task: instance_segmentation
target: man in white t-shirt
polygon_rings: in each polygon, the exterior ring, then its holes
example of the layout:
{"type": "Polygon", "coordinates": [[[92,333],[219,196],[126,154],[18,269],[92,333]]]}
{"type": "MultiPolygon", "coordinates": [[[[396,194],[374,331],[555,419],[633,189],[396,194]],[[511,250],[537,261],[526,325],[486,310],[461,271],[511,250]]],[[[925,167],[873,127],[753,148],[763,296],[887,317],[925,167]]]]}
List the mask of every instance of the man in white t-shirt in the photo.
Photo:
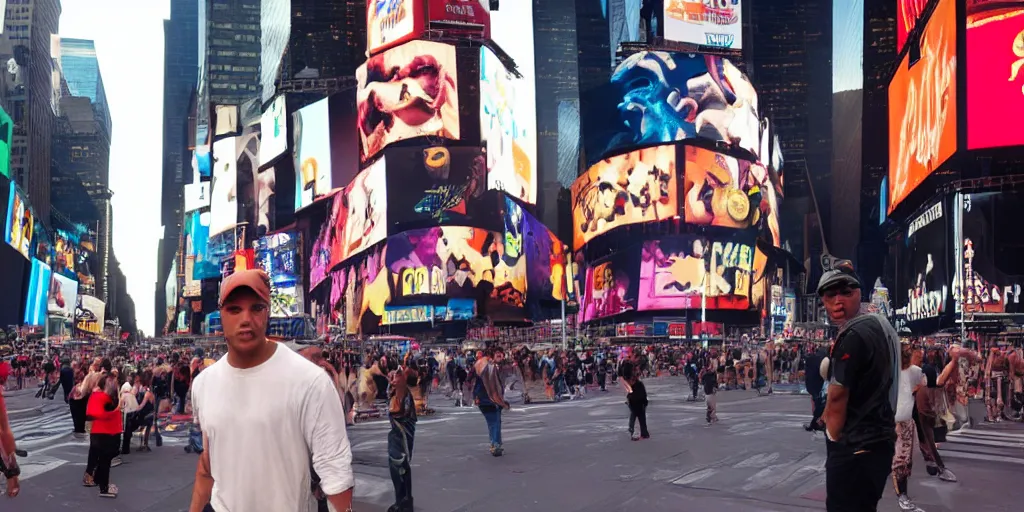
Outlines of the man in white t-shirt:
{"type": "Polygon", "coordinates": [[[239,512],[261,511],[290,512],[316,511],[316,502],[311,491],[310,461],[320,479],[320,487],[336,511],[350,511],[354,478],[351,466],[351,451],[345,428],[344,413],[334,385],[323,370],[291,350],[266,339],[270,296],[269,277],[262,270],[248,270],[234,273],[223,281],[220,297],[220,310],[229,353],[196,377],[192,390],[194,417],[203,432],[205,450],[198,464],[190,511],[239,512]]]}

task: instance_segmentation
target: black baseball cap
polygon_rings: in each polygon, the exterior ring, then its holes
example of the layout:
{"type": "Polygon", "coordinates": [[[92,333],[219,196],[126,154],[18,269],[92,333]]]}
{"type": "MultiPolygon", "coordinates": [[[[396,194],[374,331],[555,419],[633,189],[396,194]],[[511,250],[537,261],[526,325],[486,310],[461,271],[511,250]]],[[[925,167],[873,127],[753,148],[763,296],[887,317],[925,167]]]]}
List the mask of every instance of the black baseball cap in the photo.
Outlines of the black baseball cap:
{"type": "Polygon", "coordinates": [[[824,272],[818,283],[817,292],[820,297],[826,290],[845,285],[853,288],[862,289],[859,277],[855,272],[852,262],[848,260],[832,260],[824,272]]]}

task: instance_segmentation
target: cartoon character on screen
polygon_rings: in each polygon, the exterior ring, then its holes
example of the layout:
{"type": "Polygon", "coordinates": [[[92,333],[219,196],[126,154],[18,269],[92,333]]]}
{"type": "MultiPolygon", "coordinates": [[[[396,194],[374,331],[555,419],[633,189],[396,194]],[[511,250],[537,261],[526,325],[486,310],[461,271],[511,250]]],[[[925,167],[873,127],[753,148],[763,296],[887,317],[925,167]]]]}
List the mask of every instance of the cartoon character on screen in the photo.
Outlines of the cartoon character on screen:
{"type": "Polygon", "coordinates": [[[656,276],[661,283],[661,291],[673,291],[681,294],[686,292],[699,293],[702,289],[707,271],[705,259],[706,247],[706,242],[700,239],[694,239],[689,255],[683,251],[676,252],[666,257],[659,244],[655,250],[654,257],[657,270],[656,276]]]}
{"type": "Polygon", "coordinates": [[[462,227],[446,227],[441,230],[441,240],[438,246],[438,253],[444,255],[446,278],[448,285],[453,285],[458,288],[475,288],[485,277],[485,270],[491,270],[489,276],[493,277],[493,265],[490,260],[489,251],[484,250],[491,245],[491,234],[481,229],[462,227]]]}
{"type": "Polygon", "coordinates": [[[671,175],[656,165],[652,165],[641,161],[627,171],[627,183],[626,190],[629,194],[633,206],[640,209],[642,214],[646,215],[647,211],[656,201],[664,203],[669,202],[669,191],[671,180],[671,175]]]}
{"type": "Polygon", "coordinates": [[[671,54],[664,52],[640,52],[629,57],[617,68],[610,81],[622,91],[622,99],[617,107],[621,121],[629,133],[610,143],[609,147],[662,142],[691,138],[697,135],[694,125],[698,111],[698,104],[689,91],[677,88],[685,85],[690,77],[687,72],[692,71],[693,67],[684,67],[677,64],[671,54]]]}
{"type": "Polygon", "coordinates": [[[772,181],[772,173],[761,162],[750,164],[746,173],[748,185],[748,196],[755,207],[755,218],[753,222],[761,225],[762,229],[766,229],[775,247],[781,247],[781,239],[780,235],[778,190],[772,181]]]}
{"type": "Polygon", "coordinates": [[[738,146],[756,151],[760,144],[760,125],[757,94],[748,78],[728,60],[718,56],[704,55],[707,74],[691,79],[688,83],[688,88],[692,91],[704,91],[697,99],[699,106],[699,113],[694,123],[696,131],[702,137],[722,140],[738,146]]]}
{"type": "Polygon", "coordinates": [[[507,211],[504,217],[504,249],[502,255],[502,261],[507,265],[511,267],[516,265],[522,255],[523,249],[523,237],[522,230],[524,214],[522,208],[511,199],[505,198],[507,211]]]}
{"type": "Polygon", "coordinates": [[[617,217],[625,214],[625,206],[629,198],[628,193],[620,189],[615,184],[605,181],[589,184],[580,195],[578,199],[580,203],[579,207],[582,211],[583,221],[580,228],[583,233],[598,231],[602,220],[607,223],[614,222],[617,217]]]}

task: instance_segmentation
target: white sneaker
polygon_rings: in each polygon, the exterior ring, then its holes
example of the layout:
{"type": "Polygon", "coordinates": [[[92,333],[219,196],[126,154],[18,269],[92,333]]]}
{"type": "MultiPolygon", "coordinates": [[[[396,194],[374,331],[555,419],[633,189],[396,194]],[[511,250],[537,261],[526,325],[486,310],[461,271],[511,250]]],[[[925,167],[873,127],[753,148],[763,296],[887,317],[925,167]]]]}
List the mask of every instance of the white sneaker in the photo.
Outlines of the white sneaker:
{"type": "Polygon", "coordinates": [[[939,479],[946,482],[957,482],[958,480],[954,473],[947,469],[944,468],[939,472],[938,477],[939,479]]]}
{"type": "Polygon", "coordinates": [[[901,494],[898,499],[898,502],[901,510],[905,511],[914,512],[925,512],[924,510],[915,505],[911,499],[905,494],[901,494]]]}

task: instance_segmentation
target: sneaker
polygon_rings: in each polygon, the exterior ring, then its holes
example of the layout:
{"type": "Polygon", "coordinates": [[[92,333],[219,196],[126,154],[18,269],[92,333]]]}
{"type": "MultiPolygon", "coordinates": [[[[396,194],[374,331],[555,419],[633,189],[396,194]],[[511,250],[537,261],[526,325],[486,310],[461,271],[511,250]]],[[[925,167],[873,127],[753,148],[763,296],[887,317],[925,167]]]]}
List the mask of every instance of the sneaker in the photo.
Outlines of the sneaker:
{"type": "Polygon", "coordinates": [[[123,460],[119,457],[114,457],[111,462],[111,466],[112,468],[117,467],[123,464],[123,460]]]}
{"type": "Polygon", "coordinates": [[[915,505],[908,495],[904,494],[900,494],[898,500],[899,506],[901,510],[905,511],[914,512],[925,512],[915,505]]]}
{"type": "Polygon", "coordinates": [[[957,482],[958,480],[955,474],[948,469],[942,468],[938,474],[939,479],[946,482],[957,482]]]}
{"type": "Polygon", "coordinates": [[[116,498],[118,494],[118,489],[114,484],[110,484],[106,492],[101,491],[99,495],[104,498],[116,498]]]}
{"type": "Polygon", "coordinates": [[[638,441],[640,438],[639,434],[635,433],[631,433],[630,435],[630,439],[633,441],[638,441]]]}
{"type": "Polygon", "coordinates": [[[496,445],[493,449],[491,454],[495,457],[501,457],[503,454],[503,449],[501,445],[496,445]]]}

